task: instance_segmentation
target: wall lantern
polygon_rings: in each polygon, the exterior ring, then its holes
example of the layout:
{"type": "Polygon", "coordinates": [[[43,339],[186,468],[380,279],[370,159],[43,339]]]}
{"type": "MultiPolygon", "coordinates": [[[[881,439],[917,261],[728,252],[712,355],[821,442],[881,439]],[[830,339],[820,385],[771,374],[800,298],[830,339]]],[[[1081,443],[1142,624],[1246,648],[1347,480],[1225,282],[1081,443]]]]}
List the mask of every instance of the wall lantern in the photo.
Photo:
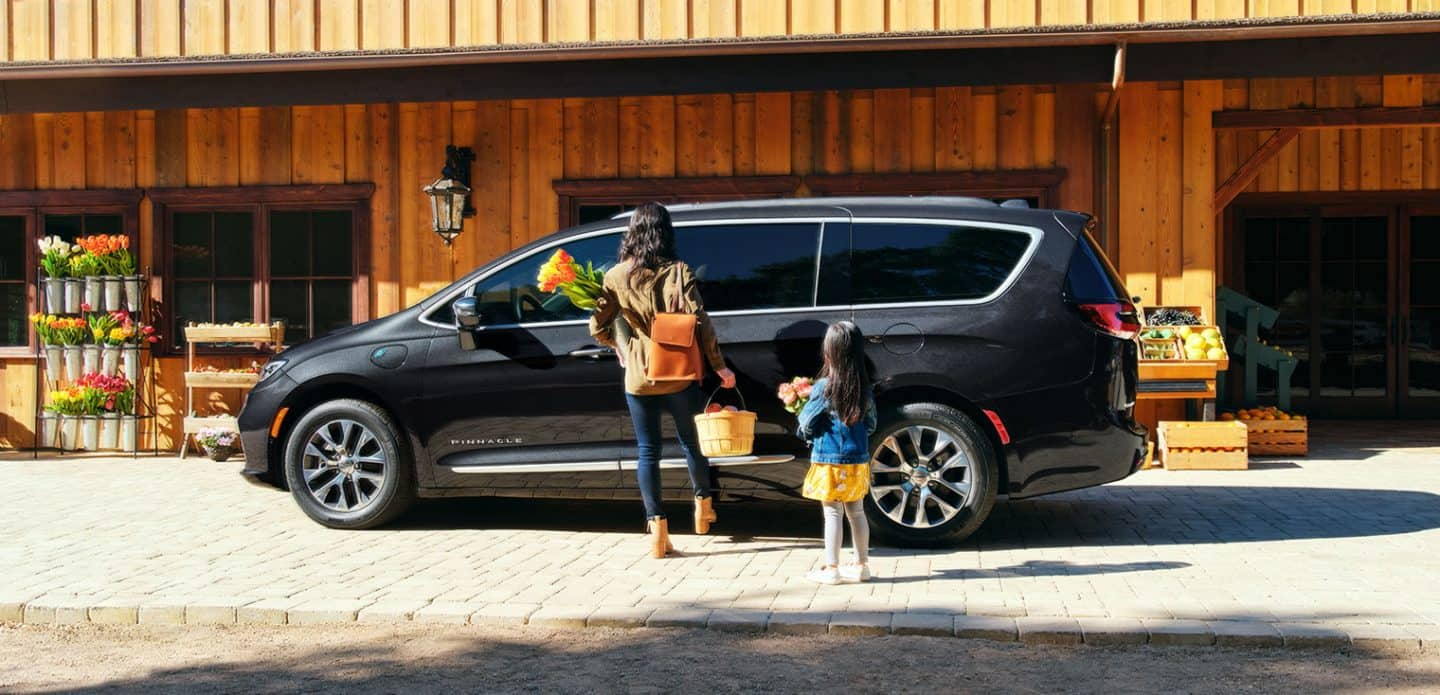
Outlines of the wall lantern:
{"type": "Polygon", "coordinates": [[[446,162],[442,170],[440,178],[423,189],[430,199],[433,228],[448,247],[461,232],[464,217],[474,217],[475,211],[467,198],[472,191],[470,184],[471,164],[476,157],[470,147],[446,146],[446,162]]]}

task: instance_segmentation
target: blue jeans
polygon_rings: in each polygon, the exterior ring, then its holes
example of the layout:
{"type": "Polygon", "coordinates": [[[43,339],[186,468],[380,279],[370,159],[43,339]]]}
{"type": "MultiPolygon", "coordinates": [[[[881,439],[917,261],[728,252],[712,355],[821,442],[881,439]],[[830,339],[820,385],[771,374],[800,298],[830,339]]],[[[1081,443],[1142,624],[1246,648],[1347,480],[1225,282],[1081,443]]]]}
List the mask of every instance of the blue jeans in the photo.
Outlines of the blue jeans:
{"type": "Polygon", "coordinates": [[[696,497],[711,497],[709,462],[700,451],[694,417],[703,409],[701,392],[696,384],[674,394],[648,396],[626,395],[637,439],[638,457],[637,476],[647,518],[664,518],[661,496],[659,465],[662,443],[661,412],[668,412],[674,421],[677,434],[685,454],[690,480],[696,497]]]}

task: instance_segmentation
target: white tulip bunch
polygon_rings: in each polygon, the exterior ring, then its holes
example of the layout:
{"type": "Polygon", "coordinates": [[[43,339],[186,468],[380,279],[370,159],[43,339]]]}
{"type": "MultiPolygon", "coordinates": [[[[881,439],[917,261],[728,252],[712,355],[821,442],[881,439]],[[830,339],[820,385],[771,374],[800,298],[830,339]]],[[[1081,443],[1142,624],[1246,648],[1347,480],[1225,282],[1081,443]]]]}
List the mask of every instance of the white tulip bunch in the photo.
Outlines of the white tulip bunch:
{"type": "Polygon", "coordinates": [[[51,235],[37,241],[42,255],[42,265],[50,278],[61,278],[66,276],[68,271],[68,259],[72,256],[80,253],[84,250],[78,245],[72,244],[55,235],[51,235]]]}

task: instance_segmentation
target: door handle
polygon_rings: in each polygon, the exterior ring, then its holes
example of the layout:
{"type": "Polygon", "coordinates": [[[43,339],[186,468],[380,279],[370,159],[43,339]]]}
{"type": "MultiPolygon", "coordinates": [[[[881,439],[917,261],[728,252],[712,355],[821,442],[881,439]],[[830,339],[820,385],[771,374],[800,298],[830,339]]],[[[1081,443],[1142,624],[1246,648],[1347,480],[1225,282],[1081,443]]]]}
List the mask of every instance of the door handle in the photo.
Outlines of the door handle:
{"type": "Polygon", "coordinates": [[[573,350],[568,353],[570,357],[583,359],[596,360],[615,357],[615,352],[612,348],[604,347],[593,347],[573,350]]]}

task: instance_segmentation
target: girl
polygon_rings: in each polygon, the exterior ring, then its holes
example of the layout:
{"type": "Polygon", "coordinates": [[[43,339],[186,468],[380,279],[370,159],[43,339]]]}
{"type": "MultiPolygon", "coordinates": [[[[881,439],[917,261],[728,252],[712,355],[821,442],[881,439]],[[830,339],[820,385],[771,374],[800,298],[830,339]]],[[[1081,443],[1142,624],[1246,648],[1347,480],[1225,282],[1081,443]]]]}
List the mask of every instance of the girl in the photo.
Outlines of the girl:
{"type": "Polygon", "coordinates": [[[664,206],[651,201],[636,208],[619,248],[619,263],[603,275],[604,296],[590,320],[590,332],[597,342],[614,347],[625,374],[626,397],[637,439],[637,480],[643,501],[653,557],[662,558],[673,552],[667,521],[661,504],[662,492],[658,466],[662,442],[661,418],[666,412],[671,416],[685,456],[694,494],[694,526],[696,534],[706,534],[718,517],[713,507],[709,462],[700,450],[694,416],[704,408],[697,381],[648,381],[644,364],[650,341],[648,331],[656,313],[664,310],[675,291],[674,276],[680,276],[680,305],[698,318],[698,338],[704,357],[725,388],[735,387],[735,375],[727,367],[691,269],[678,260],[671,217],[664,206]],[[622,319],[629,331],[616,334],[622,319]]]}
{"type": "Polygon", "coordinates": [[[841,581],[862,582],[871,578],[868,562],[868,528],[862,501],[869,488],[869,436],[876,430],[877,420],[864,352],[864,336],[854,323],[843,321],[829,326],[822,347],[824,363],[821,376],[813,385],[810,398],[799,415],[798,434],[812,444],[811,465],[804,482],[803,496],[822,502],[824,519],[825,565],[807,575],[808,579],[823,584],[835,584],[841,581]],[[839,567],[838,556],[843,534],[842,515],[848,517],[856,559],[855,564],[839,567]]]}

